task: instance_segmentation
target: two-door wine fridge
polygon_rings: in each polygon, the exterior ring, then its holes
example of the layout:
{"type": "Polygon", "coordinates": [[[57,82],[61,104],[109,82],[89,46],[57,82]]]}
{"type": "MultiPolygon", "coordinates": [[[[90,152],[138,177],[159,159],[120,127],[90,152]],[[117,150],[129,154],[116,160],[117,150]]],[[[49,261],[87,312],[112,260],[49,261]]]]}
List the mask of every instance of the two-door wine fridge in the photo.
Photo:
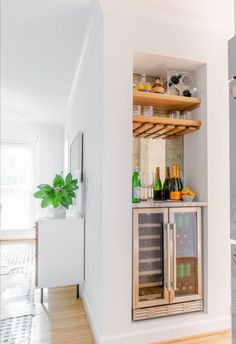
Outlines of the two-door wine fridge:
{"type": "Polygon", "coordinates": [[[201,207],[183,207],[181,208],[139,208],[133,209],[133,320],[138,320],[190,312],[199,311],[203,310],[202,291],[202,244],[201,207]]]}

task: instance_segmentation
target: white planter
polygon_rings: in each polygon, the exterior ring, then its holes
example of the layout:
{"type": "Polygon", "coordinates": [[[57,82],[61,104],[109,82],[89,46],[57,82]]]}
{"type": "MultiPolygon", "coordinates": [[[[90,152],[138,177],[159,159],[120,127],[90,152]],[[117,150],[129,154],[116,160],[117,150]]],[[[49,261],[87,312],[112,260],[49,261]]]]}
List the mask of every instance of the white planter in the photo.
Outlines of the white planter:
{"type": "Polygon", "coordinates": [[[64,206],[60,206],[57,208],[52,207],[54,206],[49,206],[47,209],[48,212],[47,215],[48,218],[61,219],[65,219],[66,217],[66,208],[62,207],[64,206]]]}

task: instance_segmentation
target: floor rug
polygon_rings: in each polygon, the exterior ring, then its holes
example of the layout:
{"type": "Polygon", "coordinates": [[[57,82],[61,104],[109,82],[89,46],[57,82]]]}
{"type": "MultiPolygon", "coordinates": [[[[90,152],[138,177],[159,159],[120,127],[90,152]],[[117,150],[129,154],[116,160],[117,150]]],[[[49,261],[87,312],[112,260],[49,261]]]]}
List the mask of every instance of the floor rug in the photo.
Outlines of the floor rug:
{"type": "Polygon", "coordinates": [[[32,324],[32,320],[33,316],[31,315],[27,315],[23,316],[5,319],[0,321],[0,343],[3,344],[28,344],[30,343],[30,339],[32,324]]]}
{"type": "Polygon", "coordinates": [[[30,244],[5,244],[1,246],[0,255],[1,259],[0,268],[0,280],[1,302],[0,322],[1,336],[0,344],[28,344],[30,341],[30,336],[33,316],[35,313],[34,296],[35,292],[34,281],[34,259],[35,255],[34,250],[34,245],[30,244]]]}

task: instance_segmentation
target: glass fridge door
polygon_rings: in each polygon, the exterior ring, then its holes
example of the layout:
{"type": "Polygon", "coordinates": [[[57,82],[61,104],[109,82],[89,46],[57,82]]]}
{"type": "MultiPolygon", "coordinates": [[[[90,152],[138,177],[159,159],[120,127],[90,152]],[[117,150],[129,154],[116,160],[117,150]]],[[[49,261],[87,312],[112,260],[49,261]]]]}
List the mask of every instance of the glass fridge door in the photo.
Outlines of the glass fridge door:
{"type": "Polygon", "coordinates": [[[167,304],[169,302],[168,283],[168,268],[167,264],[168,258],[168,245],[169,226],[167,225],[168,219],[168,209],[134,209],[133,212],[133,309],[137,308],[167,304]]]}
{"type": "Polygon", "coordinates": [[[170,230],[171,252],[171,264],[170,303],[173,303],[198,300],[202,299],[202,250],[201,227],[201,208],[172,208],[170,211],[170,230]]]}

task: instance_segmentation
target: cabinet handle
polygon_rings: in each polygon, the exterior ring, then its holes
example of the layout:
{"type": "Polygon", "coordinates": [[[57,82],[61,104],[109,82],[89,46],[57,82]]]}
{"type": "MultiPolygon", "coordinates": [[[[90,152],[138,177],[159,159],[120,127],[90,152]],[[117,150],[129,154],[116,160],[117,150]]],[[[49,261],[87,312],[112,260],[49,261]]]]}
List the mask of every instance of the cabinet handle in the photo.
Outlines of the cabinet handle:
{"type": "Polygon", "coordinates": [[[233,259],[236,264],[236,255],[234,253],[233,255],[233,259]]]}
{"type": "Polygon", "coordinates": [[[173,278],[172,282],[174,291],[176,291],[177,287],[177,283],[176,268],[176,224],[174,223],[171,224],[172,234],[172,246],[173,256],[172,254],[173,260],[172,265],[173,271],[173,275],[172,273],[173,278]]]}
{"type": "Polygon", "coordinates": [[[164,256],[165,254],[164,261],[165,262],[164,266],[165,286],[168,290],[169,291],[171,287],[170,284],[170,275],[171,271],[170,266],[170,229],[170,225],[169,223],[165,223],[164,226],[164,243],[165,249],[164,256]]]}

